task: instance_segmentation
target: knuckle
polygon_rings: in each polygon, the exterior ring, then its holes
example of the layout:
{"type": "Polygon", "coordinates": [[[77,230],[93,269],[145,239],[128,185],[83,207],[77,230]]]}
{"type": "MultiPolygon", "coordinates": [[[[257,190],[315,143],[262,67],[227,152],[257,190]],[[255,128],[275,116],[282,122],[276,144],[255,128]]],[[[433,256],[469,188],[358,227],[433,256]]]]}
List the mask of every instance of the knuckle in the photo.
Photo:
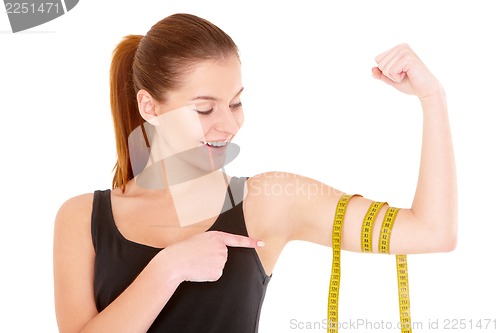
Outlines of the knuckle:
{"type": "Polygon", "coordinates": [[[217,268],[212,270],[209,275],[209,279],[212,281],[217,281],[222,276],[223,272],[223,270],[217,268]]]}
{"type": "Polygon", "coordinates": [[[401,51],[400,53],[402,57],[407,57],[412,55],[412,51],[408,48],[406,48],[402,50],[401,51]]]}
{"type": "Polygon", "coordinates": [[[398,47],[402,49],[406,49],[410,47],[409,46],[407,43],[400,43],[398,47]]]}
{"type": "Polygon", "coordinates": [[[241,246],[243,243],[242,239],[238,237],[234,237],[232,241],[233,246],[241,246]]]}
{"type": "Polygon", "coordinates": [[[223,274],[223,270],[222,269],[218,270],[216,273],[215,271],[214,277],[214,281],[215,281],[219,280],[222,276],[223,274]]]}

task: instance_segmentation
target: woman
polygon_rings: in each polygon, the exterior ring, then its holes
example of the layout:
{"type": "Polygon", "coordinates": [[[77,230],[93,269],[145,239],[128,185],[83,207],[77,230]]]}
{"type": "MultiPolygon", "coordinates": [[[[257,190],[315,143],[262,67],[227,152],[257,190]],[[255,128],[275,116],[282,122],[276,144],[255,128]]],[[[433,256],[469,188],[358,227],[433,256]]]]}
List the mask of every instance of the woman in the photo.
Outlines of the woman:
{"type": "MultiPolygon", "coordinates": [[[[57,318],[60,332],[256,332],[262,303],[268,281],[282,249],[291,240],[303,240],[330,246],[335,208],[343,193],[311,179],[292,174],[272,172],[245,178],[230,177],[224,174],[222,166],[238,152],[231,149],[231,141],[243,123],[241,95],[243,89],[237,48],[231,38],[211,23],[192,15],[176,14],[161,20],[144,36],[127,36],[115,49],[111,69],[111,104],[115,127],[118,157],[112,190],[98,191],[73,198],[63,204],[56,217],[54,247],[55,293],[57,318]]],[[[399,210],[389,246],[392,253],[404,254],[449,251],[455,247],[457,215],[455,167],[444,92],[440,84],[407,45],[399,45],[376,57],[377,66],[372,69],[373,76],[403,92],[419,97],[424,115],[422,154],[418,183],[412,207],[399,210]]],[[[342,235],[342,250],[361,251],[360,232],[362,221],[372,201],[359,196],[351,199],[347,208],[342,235]]],[[[383,206],[375,222],[373,234],[378,235],[387,206],[383,206]]]]}

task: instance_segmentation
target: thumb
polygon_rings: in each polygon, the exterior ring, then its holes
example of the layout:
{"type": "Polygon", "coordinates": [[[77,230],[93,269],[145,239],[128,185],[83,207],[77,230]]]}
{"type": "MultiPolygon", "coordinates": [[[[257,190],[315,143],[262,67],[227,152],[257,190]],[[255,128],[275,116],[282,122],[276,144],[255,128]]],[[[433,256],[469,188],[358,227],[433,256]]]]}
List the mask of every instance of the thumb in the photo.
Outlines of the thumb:
{"type": "Polygon", "coordinates": [[[222,232],[220,232],[219,235],[220,239],[223,241],[226,246],[234,247],[255,248],[259,248],[265,246],[264,242],[256,239],[244,236],[238,235],[222,232]]]}
{"type": "MultiPolygon", "coordinates": [[[[395,87],[401,82],[398,82],[383,74],[383,72],[377,67],[372,67],[372,76],[376,79],[380,80],[391,86],[395,87]]],[[[401,74],[401,79],[405,77],[403,76],[406,76],[406,73],[402,73],[404,74],[401,74]]]]}
{"type": "Polygon", "coordinates": [[[375,79],[379,79],[380,80],[383,75],[381,70],[377,67],[372,67],[372,75],[375,79]]]}
{"type": "Polygon", "coordinates": [[[384,75],[381,70],[377,67],[372,67],[372,76],[376,79],[380,80],[392,86],[394,86],[394,85],[396,82],[384,75]]]}

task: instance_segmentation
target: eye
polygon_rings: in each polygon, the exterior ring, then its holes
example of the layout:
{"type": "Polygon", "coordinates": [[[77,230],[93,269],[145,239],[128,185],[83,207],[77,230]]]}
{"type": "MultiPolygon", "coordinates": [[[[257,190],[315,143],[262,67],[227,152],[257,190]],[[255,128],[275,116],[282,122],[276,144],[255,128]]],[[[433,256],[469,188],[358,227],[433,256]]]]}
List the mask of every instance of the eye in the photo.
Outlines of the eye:
{"type": "Polygon", "coordinates": [[[199,114],[202,115],[206,115],[204,116],[211,114],[213,112],[213,108],[206,110],[200,110],[196,109],[195,111],[199,114]]]}
{"type": "Polygon", "coordinates": [[[195,110],[198,114],[203,115],[207,115],[211,114],[214,110],[214,106],[215,106],[214,102],[210,101],[199,101],[201,102],[197,102],[195,106],[195,110]]]}
{"type": "Polygon", "coordinates": [[[233,111],[238,109],[242,107],[242,103],[240,100],[240,102],[233,104],[230,105],[230,107],[233,111]]]}

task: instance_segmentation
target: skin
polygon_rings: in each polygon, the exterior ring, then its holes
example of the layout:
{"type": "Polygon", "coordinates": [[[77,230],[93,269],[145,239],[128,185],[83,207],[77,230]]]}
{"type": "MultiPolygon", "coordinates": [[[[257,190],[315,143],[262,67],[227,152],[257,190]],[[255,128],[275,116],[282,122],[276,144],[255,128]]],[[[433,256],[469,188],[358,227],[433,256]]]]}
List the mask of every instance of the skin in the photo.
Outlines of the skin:
{"type": "MultiPolygon", "coordinates": [[[[100,331],[145,332],[182,281],[215,281],[222,275],[227,256],[227,246],[237,246],[255,248],[267,273],[271,273],[284,245],[293,240],[303,240],[330,246],[333,217],[336,204],[343,193],[309,178],[291,174],[271,172],[251,177],[246,183],[246,194],[243,204],[245,219],[250,238],[219,232],[205,232],[218,217],[207,211],[198,218],[199,222],[186,227],[180,227],[174,199],[190,201],[195,192],[201,198],[207,198],[201,185],[207,178],[182,187],[175,193],[167,188],[162,190],[147,190],[136,185],[134,181],[130,181],[124,194],[118,188],[112,191],[113,214],[120,232],[129,240],[157,247],[164,248],[146,267],[133,283],[111,304],[101,312],[97,312],[93,296],[93,267],[95,255],[90,234],[90,219],[93,195],[86,194],[70,199],[62,205],[56,217],[54,244],[54,267],[56,311],[60,332],[95,332],[100,331]],[[155,222],[170,221],[168,232],[158,232],[158,228],[151,227],[155,222]],[[305,193],[302,188],[315,188],[318,194],[305,193]],[[278,186],[283,191],[268,191],[278,186]]],[[[423,134],[421,160],[418,182],[412,206],[401,210],[393,229],[390,248],[392,253],[407,254],[451,251],[455,248],[457,223],[457,196],[453,150],[448,120],[445,94],[440,84],[408,45],[401,44],[375,57],[377,66],[372,69],[373,77],[407,94],[415,95],[421,103],[423,115],[423,134]]],[[[172,110],[191,104],[196,96],[212,97],[194,100],[196,107],[215,110],[209,115],[198,116],[205,140],[231,139],[237,132],[243,121],[243,110],[238,105],[242,87],[239,61],[235,57],[223,60],[201,62],[186,78],[185,84],[179,89],[168,93],[163,103],[154,100],[147,91],[140,91],[137,96],[140,110],[145,120],[154,123],[163,115],[172,110]]],[[[364,216],[372,200],[355,196],[347,207],[342,238],[342,248],[351,251],[361,251],[359,232],[364,216]]],[[[374,227],[374,245],[377,239],[386,206],[379,214],[374,227]]],[[[192,145],[200,144],[199,132],[193,132],[185,138],[192,145]]],[[[217,192],[224,193],[226,188],[220,185],[217,192]]],[[[211,205],[218,205],[219,195],[211,205]]],[[[221,173],[212,173],[220,178],[221,173]]]]}

